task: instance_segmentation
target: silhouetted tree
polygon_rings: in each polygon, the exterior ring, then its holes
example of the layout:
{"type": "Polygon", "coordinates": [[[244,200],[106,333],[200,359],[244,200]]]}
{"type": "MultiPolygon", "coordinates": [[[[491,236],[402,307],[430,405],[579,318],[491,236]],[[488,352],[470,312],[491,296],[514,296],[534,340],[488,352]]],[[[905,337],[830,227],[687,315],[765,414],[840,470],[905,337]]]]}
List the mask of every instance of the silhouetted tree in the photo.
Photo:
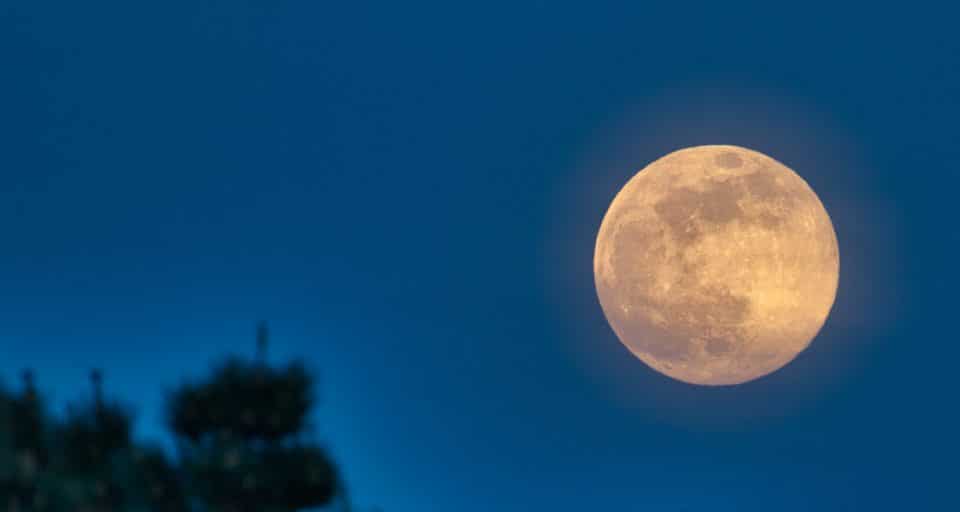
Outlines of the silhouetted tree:
{"type": "Polygon", "coordinates": [[[53,468],[61,488],[57,494],[60,501],[70,510],[96,512],[144,511],[169,512],[184,512],[188,510],[186,497],[182,490],[177,472],[159,449],[136,445],[131,438],[132,415],[125,406],[104,397],[102,372],[96,370],[91,373],[93,396],[89,402],[71,406],[64,422],[55,428],[53,447],[60,456],[53,468]]]}
{"type": "Polygon", "coordinates": [[[308,413],[313,403],[312,378],[301,363],[275,368],[266,363],[267,330],[265,325],[260,325],[257,338],[257,356],[253,361],[231,358],[215,369],[207,380],[184,385],[172,394],[169,404],[169,423],[178,440],[182,462],[191,490],[208,509],[225,512],[286,512],[328,504],[338,493],[338,476],[334,465],[324,450],[317,446],[302,441],[308,413]]]}
{"type": "Polygon", "coordinates": [[[102,374],[96,370],[91,376],[94,387],[93,398],[87,402],[72,405],[64,419],[59,421],[47,414],[34,386],[32,372],[24,372],[24,391],[16,396],[0,392],[0,510],[10,511],[119,512],[123,511],[188,512],[186,497],[182,491],[177,472],[160,450],[137,446],[131,439],[131,414],[119,404],[104,398],[102,388],[102,374]]]}
{"type": "Polygon", "coordinates": [[[49,477],[51,451],[49,444],[50,430],[42,399],[36,391],[32,370],[22,373],[23,389],[19,394],[0,392],[0,457],[0,506],[7,510],[57,510],[58,480],[49,477]]]}
{"type": "Polygon", "coordinates": [[[169,424],[177,440],[178,458],[170,459],[162,449],[136,442],[132,437],[133,416],[128,408],[105,395],[103,372],[91,371],[91,398],[70,405],[62,419],[49,414],[37,389],[32,371],[22,372],[22,390],[13,393],[0,388],[0,512],[290,512],[329,504],[337,497],[349,510],[349,503],[335,466],[324,449],[305,440],[309,413],[315,403],[312,378],[303,364],[297,362],[276,368],[266,363],[268,332],[264,324],[257,331],[257,352],[252,361],[234,357],[215,367],[207,379],[183,385],[169,396],[169,424]]]}

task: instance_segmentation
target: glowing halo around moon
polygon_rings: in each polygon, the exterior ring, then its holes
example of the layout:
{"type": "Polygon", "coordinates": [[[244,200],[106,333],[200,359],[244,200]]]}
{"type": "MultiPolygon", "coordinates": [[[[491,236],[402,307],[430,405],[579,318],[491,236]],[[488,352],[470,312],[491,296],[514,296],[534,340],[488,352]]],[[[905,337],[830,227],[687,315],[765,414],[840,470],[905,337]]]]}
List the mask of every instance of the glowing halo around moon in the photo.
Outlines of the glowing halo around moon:
{"type": "Polygon", "coordinates": [[[807,347],[823,326],[835,299],[839,274],[839,251],[833,224],[818,197],[803,179],[785,165],[759,152],[736,146],[711,145],[686,148],[660,158],[635,175],[616,196],[605,215],[597,237],[594,258],[595,285],[603,311],[620,341],[637,357],[657,371],[681,381],[702,385],[732,385],[754,380],[785,366],[807,347]]]}

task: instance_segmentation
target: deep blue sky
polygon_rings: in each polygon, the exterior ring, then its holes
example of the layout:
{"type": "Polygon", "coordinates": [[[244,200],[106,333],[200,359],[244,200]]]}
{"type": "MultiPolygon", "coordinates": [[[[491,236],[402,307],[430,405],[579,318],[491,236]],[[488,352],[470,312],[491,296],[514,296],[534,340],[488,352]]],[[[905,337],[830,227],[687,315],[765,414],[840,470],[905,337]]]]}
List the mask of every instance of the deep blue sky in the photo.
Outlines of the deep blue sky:
{"type": "Polygon", "coordinates": [[[646,2],[339,2],[217,0],[153,2],[14,0],[0,5],[0,372],[10,386],[23,366],[36,367],[42,389],[58,404],[84,396],[88,367],[105,367],[109,389],[138,408],[140,437],[161,439],[163,391],[229,352],[252,352],[253,323],[264,317],[273,324],[273,359],[304,356],[321,375],[323,405],[315,431],[337,455],[357,502],[391,512],[576,510],[749,511],[947,510],[955,499],[958,342],[955,325],[960,99],[960,48],[953,23],[958,13],[897,4],[897,8],[769,3],[751,7],[652,7],[646,2]],[[663,378],[629,356],[606,325],[593,291],[591,259],[596,228],[615,191],[637,170],[668,151],[702,143],[732,143],[763,151],[793,167],[816,189],[835,222],[841,249],[841,286],[833,314],[812,347],[784,370],[748,385],[718,389],[693,387],[663,378]]]}

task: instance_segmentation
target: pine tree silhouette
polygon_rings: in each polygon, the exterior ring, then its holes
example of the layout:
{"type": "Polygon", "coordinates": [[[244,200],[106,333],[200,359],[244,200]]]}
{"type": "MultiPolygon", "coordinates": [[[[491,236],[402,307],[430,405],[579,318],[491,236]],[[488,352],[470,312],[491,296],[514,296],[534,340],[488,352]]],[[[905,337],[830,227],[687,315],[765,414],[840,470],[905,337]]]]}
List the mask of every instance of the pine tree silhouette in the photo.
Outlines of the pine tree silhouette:
{"type": "Polygon", "coordinates": [[[27,510],[35,508],[40,509],[47,500],[41,482],[42,472],[47,468],[49,450],[45,439],[47,434],[43,406],[34,384],[32,371],[28,370],[22,373],[24,387],[19,395],[2,395],[3,420],[3,464],[0,473],[0,492],[4,498],[0,505],[10,510],[27,510]]]}
{"type": "Polygon", "coordinates": [[[169,403],[169,423],[177,439],[184,470],[192,492],[207,509],[225,512],[287,512],[331,503],[340,488],[335,466],[321,447],[303,441],[308,413],[314,403],[312,379],[302,363],[293,363],[285,367],[271,367],[266,360],[268,333],[266,325],[260,324],[257,335],[257,356],[252,362],[233,357],[215,369],[207,380],[185,385],[173,393],[169,403]]]}
{"type": "Polygon", "coordinates": [[[24,389],[19,395],[0,392],[0,510],[14,512],[118,512],[123,511],[188,512],[186,501],[175,469],[159,449],[135,445],[130,438],[131,416],[122,405],[104,398],[102,387],[103,377],[99,370],[92,373],[93,397],[90,401],[70,406],[66,419],[59,420],[48,414],[34,384],[33,372],[27,371],[23,373],[24,389]]]}
{"type": "Polygon", "coordinates": [[[93,370],[90,375],[92,391],[90,399],[69,405],[62,419],[48,413],[37,388],[32,370],[23,372],[20,392],[0,391],[0,512],[289,512],[329,504],[336,498],[349,509],[346,490],[341,484],[336,467],[324,449],[305,440],[310,409],[315,404],[312,377],[299,361],[279,368],[267,364],[268,330],[264,323],[258,327],[256,357],[251,361],[231,357],[205,379],[184,385],[169,396],[169,423],[178,443],[179,455],[174,461],[160,448],[137,442],[132,438],[132,414],[126,406],[106,396],[103,371],[93,370]]]}

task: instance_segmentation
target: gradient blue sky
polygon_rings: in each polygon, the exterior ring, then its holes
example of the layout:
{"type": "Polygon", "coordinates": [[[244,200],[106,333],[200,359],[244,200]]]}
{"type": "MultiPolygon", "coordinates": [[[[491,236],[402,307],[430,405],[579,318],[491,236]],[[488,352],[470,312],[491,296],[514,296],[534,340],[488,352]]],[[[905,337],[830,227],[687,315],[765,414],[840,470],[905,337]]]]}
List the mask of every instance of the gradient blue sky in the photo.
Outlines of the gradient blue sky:
{"type": "Polygon", "coordinates": [[[139,436],[161,440],[163,392],[229,352],[252,352],[254,322],[271,320],[275,361],[303,355],[321,376],[323,406],[316,416],[316,436],[332,446],[359,505],[380,505],[386,512],[575,510],[750,511],[947,510],[955,500],[957,403],[956,266],[960,50],[954,24],[958,11],[926,9],[920,3],[863,9],[852,3],[704,7],[637,2],[341,2],[214,0],[165,2],[12,0],[0,5],[0,374],[12,386],[21,367],[36,367],[41,388],[58,404],[85,395],[89,366],[105,367],[108,389],[137,407],[139,436]],[[817,190],[836,224],[841,250],[841,282],[835,310],[818,340],[790,366],[762,380],[735,388],[696,388],[660,377],[620,347],[604,320],[592,289],[593,236],[616,189],[644,164],[676,148],[703,143],[739,144],[768,153],[791,166],[817,190]]]}

